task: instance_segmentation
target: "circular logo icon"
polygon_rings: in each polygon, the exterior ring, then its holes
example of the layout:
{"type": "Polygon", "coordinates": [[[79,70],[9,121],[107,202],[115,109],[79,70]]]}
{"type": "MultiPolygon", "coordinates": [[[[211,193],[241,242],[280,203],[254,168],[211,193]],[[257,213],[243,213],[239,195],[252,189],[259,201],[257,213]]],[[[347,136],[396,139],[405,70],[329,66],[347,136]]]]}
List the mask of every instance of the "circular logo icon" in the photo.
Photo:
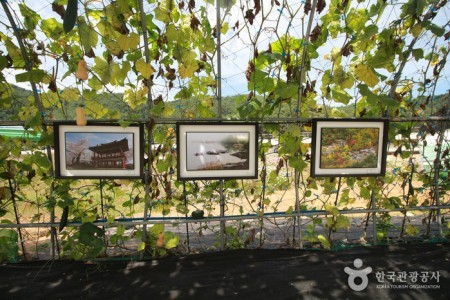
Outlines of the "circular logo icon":
{"type": "Polygon", "coordinates": [[[355,268],[358,268],[356,270],[349,267],[345,267],[344,270],[349,276],[348,279],[348,284],[351,289],[355,291],[361,291],[365,289],[367,287],[368,283],[368,276],[366,276],[372,272],[372,268],[371,267],[367,267],[363,269],[360,268],[364,265],[361,259],[358,258],[354,260],[353,264],[355,268]],[[357,277],[361,279],[361,283],[358,284],[355,282],[357,277]]]}

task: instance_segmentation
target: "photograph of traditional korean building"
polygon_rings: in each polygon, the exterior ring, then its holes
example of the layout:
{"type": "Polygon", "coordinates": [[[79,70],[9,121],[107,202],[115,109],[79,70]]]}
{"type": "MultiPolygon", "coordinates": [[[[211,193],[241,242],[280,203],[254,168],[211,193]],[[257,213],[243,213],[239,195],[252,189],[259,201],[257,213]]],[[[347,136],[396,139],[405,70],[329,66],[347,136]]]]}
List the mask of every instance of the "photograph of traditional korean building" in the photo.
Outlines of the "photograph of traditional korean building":
{"type": "Polygon", "coordinates": [[[91,162],[94,168],[102,168],[127,169],[127,158],[125,153],[129,151],[128,142],[127,137],[121,140],[90,147],[88,148],[93,152],[93,156],[91,158],[91,162]]]}
{"type": "Polygon", "coordinates": [[[68,132],[65,134],[66,146],[65,150],[66,164],[66,168],[72,170],[85,170],[108,169],[120,170],[121,169],[134,169],[133,141],[134,135],[130,133],[92,132],[68,132]]]}

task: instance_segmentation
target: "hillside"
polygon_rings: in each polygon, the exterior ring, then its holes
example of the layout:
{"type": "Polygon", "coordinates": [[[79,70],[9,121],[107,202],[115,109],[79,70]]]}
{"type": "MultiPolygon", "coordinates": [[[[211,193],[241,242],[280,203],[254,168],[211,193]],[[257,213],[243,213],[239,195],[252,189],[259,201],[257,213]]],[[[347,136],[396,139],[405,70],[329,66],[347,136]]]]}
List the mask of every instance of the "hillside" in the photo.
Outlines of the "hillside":
{"type": "MultiPolygon", "coordinates": [[[[448,114],[450,100],[448,95],[436,95],[433,100],[424,97],[412,100],[408,105],[412,117],[414,113],[421,116],[442,115],[448,114]],[[446,107],[447,112],[444,111],[442,107],[446,107]]],[[[120,112],[122,116],[138,118],[144,118],[147,110],[146,104],[136,107],[133,111],[123,100],[123,94],[104,93],[98,97],[98,102],[103,106],[114,112],[120,112]]],[[[0,120],[19,120],[19,114],[22,107],[29,107],[34,101],[31,91],[12,85],[13,90],[9,107],[0,110],[0,120]]],[[[245,95],[222,97],[222,114],[224,118],[239,118],[244,115],[250,117],[259,117],[252,114],[252,107],[248,107],[245,95]]],[[[175,119],[182,118],[186,118],[189,114],[196,113],[199,101],[194,99],[187,100],[167,102],[163,104],[173,113],[170,117],[175,119]]],[[[308,117],[323,117],[332,110],[338,110],[341,117],[353,117],[355,109],[353,105],[336,107],[322,107],[319,109],[310,109],[308,113],[308,117]]],[[[59,109],[47,109],[47,114],[52,114],[54,119],[74,119],[75,106],[78,104],[74,101],[68,104],[64,109],[64,113],[59,109]]],[[[264,117],[277,118],[287,118],[295,115],[293,107],[287,104],[281,106],[281,109],[276,111],[270,111],[270,105],[264,117]]],[[[258,99],[262,106],[264,102],[260,96],[258,99]]]]}

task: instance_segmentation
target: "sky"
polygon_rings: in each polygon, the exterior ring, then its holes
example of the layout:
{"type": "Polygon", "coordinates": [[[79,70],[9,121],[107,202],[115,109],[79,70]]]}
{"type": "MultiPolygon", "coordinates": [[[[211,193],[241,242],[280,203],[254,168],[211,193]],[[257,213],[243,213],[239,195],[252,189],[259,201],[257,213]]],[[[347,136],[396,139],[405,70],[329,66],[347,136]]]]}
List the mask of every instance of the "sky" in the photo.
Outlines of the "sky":
{"type": "Polygon", "coordinates": [[[133,144],[133,133],[106,133],[84,132],[68,132],[65,134],[66,142],[69,143],[76,143],[82,140],[87,140],[89,147],[121,140],[127,138],[128,140],[129,148],[132,148],[133,144]]]}

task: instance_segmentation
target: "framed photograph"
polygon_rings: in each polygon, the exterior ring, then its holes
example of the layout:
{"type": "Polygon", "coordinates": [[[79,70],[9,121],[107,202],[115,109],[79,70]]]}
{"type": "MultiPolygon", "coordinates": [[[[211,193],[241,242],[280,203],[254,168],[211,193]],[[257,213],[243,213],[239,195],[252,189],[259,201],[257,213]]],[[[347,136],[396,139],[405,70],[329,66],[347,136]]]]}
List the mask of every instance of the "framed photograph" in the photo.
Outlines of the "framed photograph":
{"type": "Polygon", "coordinates": [[[388,125],[388,121],[384,119],[313,119],[311,161],[311,177],[318,177],[323,176],[334,177],[345,176],[349,177],[374,176],[384,176],[386,168],[386,156],[388,125]]]}
{"type": "Polygon", "coordinates": [[[253,179],[258,177],[257,168],[257,134],[258,132],[256,123],[177,123],[177,142],[178,180],[203,179],[253,179]]]}
{"type": "Polygon", "coordinates": [[[101,179],[122,178],[139,178],[143,177],[143,126],[136,124],[124,127],[114,124],[88,123],[88,126],[78,126],[73,122],[54,122],[54,129],[55,153],[55,172],[56,178],[97,178],[101,179]]]}

